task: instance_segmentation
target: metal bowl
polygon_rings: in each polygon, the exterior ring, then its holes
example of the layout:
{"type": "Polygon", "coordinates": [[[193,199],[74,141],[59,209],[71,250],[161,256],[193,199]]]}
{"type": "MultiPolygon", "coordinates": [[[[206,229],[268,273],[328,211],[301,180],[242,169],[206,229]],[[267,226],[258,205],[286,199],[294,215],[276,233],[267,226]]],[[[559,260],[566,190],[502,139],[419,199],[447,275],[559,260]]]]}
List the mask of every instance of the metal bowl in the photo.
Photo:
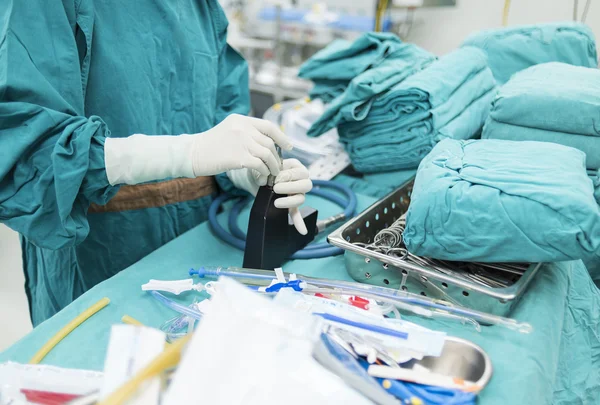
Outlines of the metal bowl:
{"type": "Polygon", "coordinates": [[[440,356],[436,357],[426,356],[421,360],[413,363],[426,368],[432,372],[451,377],[460,378],[464,380],[473,382],[480,387],[484,388],[491,378],[493,370],[491,360],[485,351],[477,345],[469,341],[460,338],[452,337],[446,337],[444,347],[440,356]]]}

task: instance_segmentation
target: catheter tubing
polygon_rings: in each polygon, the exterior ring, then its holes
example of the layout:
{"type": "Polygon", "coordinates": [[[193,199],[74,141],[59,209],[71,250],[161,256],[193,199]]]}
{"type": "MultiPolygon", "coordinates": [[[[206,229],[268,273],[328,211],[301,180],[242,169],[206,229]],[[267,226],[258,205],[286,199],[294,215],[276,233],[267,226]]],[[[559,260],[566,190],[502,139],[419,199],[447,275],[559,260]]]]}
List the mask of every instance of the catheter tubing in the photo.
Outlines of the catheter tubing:
{"type": "MultiPolygon", "coordinates": [[[[234,205],[229,218],[228,224],[232,233],[227,232],[219,223],[217,219],[217,213],[221,204],[230,197],[223,195],[214,200],[209,209],[209,223],[213,231],[221,239],[227,243],[241,250],[245,249],[245,236],[241,230],[237,225],[237,218],[243,206],[241,202],[234,205]]],[[[316,187],[310,193],[327,199],[343,207],[344,207],[344,217],[349,218],[353,216],[355,212],[357,203],[356,197],[350,188],[342,184],[328,181],[314,180],[313,183],[316,187]],[[342,197],[332,193],[320,189],[319,187],[326,187],[335,189],[343,193],[347,197],[347,201],[342,197]]],[[[290,259],[308,259],[326,257],[342,254],[344,250],[331,246],[326,243],[319,243],[310,245],[292,255],[290,259]]]]}
{"type": "Polygon", "coordinates": [[[162,303],[166,306],[179,313],[193,318],[197,320],[202,320],[202,313],[198,311],[192,309],[186,306],[179,304],[174,301],[155,291],[148,291],[154,298],[162,303]]]}
{"type": "MultiPolygon", "coordinates": [[[[480,323],[490,325],[500,325],[524,333],[532,332],[532,326],[527,323],[520,323],[513,319],[490,314],[472,309],[467,308],[441,304],[437,301],[427,297],[418,296],[409,292],[360,283],[309,277],[297,273],[297,279],[318,287],[337,288],[364,295],[369,294],[380,299],[391,303],[395,301],[419,305],[424,307],[473,319],[480,323]]],[[[252,280],[257,283],[268,285],[271,280],[276,279],[275,275],[272,271],[238,268],[234,267],[224,268],[216,266],[204,266],[197,270],[190,270],[188,274],[214,278],[222,276],[238,279],[252,280]]],[[[289,280],[289,273],[284,273],[289,280]]]]}
{"type": "MultiPolygon", "coordinates": [[[[400,332],[393,329],[383,327],[362,322],[359,322],[330,314],[324,313],[314,313],[313,315],[318,316],[326,320],[352,326],[361,329],[376,332],[385,335],[403,339],[407,339],[408,335],[406,332],[400,332]]],[[[177,303],[161,294],[156,291],[148,291],[154,298],[175,311],[198,320],[202,319],[203,314],[198,311],[177,303]]]]}

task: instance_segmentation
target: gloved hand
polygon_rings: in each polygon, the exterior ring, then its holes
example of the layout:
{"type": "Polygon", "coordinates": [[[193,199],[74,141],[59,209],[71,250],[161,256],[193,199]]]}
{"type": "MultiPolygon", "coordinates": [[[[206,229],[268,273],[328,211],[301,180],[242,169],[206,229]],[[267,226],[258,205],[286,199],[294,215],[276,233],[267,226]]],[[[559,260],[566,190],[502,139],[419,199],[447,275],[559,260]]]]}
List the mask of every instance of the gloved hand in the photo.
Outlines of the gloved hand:
{"type": "Polygon", "coordinates": [[[275,143],[285,150],[292,150],[292,144],[276,125],[269,121],[234,114],[229,116],[222,122],[210,130],[198,135],[194,141],[192,153],[194,176],[206,176],[225,172],[229,170],[246,168],[255,170],[266,179],[270,174],[276,176],[280,173],[280,159],[275,147],[275,143]]]}
{"type": "MultiPolygon", "coordinates": [[[[305,202],[305,194],[312,190],[312,185],[307,168],[295,159],[284,159],[282,169],[275,179],[274,191],[278,194],[286,194],[289,196],[280,198],[275,201],[275,207],[283,209],[289,209],[289,213],[293,221],[294,225],[300,234],[307,235],[307,229],[301,214],[298,208],[305,202]]],[[[257,171],[250,169],[241,169],[227,172],[228,177],[237,187],[247,191],[255,196],[257,194],[259,187],[266,184],[267,178],[257,171]]]]}
{"type": "Polygon", "coordinates": [[[230,170],[246,168],[255,170],[266,179],[269,174],[278,175],[280,170],[280,164],[275,144],[286,150],[290,150],[292,145],[285,135],[271,122],[255,118],[233,114],[211,129],[200,134],[172,136],[150,136],[137,134],[126,138],[107,138],[105,144],[105,161],[107,176],[110,184],[138,184],[143,182],[168,178],[208,176],[225,172],[230,170]]]}
{"type": "Polygon", "coordinates": [[[275,144],[286,150],[291,150],[292,144],[276,125],[269,121],[233,114],[211,129],[200,134],[172,136],[152,136],[136,134],[126,138],[107,138],[105,142],[105,163],[108,180],[111,185],[124,184],[137,184],[149,181],[170,178],[207,176],[227,172],[234,185],[256,195],[259,187],[266,184],[267,178],[270,174],[277,176],[275,183],[275,192],[291,196],[276,200],[276,206],[283,209],[288,207],[296,229],[302,234],[306,234],[307,230],[298,208],[304,201],[304,194],[312,188],[307,169],[297,160],[288,160],[283,162],[283,169],[280,174],[280,163],[275,144]]]}

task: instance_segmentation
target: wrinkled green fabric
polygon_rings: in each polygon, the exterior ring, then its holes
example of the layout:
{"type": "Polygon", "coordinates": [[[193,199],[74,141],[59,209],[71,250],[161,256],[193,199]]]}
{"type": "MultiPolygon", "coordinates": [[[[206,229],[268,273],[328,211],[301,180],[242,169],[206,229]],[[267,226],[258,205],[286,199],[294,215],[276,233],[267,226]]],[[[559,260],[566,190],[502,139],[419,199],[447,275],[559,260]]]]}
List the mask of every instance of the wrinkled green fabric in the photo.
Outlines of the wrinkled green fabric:
{"type": "Polygon", "coordinates": [[[421,160],[428,154],[438,141],[445,138],[468,139],[478,135],[489,112],[491,102],[495,94],[495,82],[492,74],[487,66],[486,57],[479,49],[466,47],[450,53],[381,94],[373,98],[372,102],[360,106],[352,111],[354,120],[339,124],[338,131],[354,166],[360,172],[378,172],[411,168],[416,168],[421,160]]]}
{"type": "Polygon", "coordinates": [[[600,168],[600,70],[569,65],[562,63],[547,63],[531,67],[516,74],[503,86],[499,89],[483,131],[482,138],[516,140],[528,140],[552,142],[574,147],[586,153],[586,164],[588,168],[600,168]]]}
{"type": "Polygon", "coordinates": [[[600,261],[600,209],[593,196],[593,187],[584,165],[584,153],[575,149],[547,142],[519,142],[495,140],[458,141],[448,139],[439,143],[422,162],[418,169],[406,219],[406,228],[403,239],[409,251],[419,256],[458,261],[503,262],[552,262],[583,259],[600,261]]]}
{"type": "Polygon", "coordinates": [[[600,203],[600,168],[597,173],[593,179],[594,183],[595,190],[594,195],[599,205],[600,203]]]}
{"type": "Polygon", "coordinates": [[[595,39],[591,29],[585,24],[570,22],[556,23],[521,26],[509,28],[486,30],[473,34],[464,41],[463,46],[475,46],[487,51],[490,66],[498,83],[502,84],[507,82],[513,74],[534,65],[549,62],[562,62],[577,66],[590,67],[598,67],[598,59],[595,39]]]}
{"type": "MultiPolygon", "coordinates": [[[[600,254],[598,254],[597,257],[593,257],[584,258],[584,263],[597,286],[600,288],[600,254]]],[[[594,187],[594,196],[600,207],[600,168],[598,171],[590,176],[592,180],[594,187]]]]}
{"type": "Polygon", "coordinates": [[[395,33],[369,32],[362,35],[353,41],[338,39],[332,42],[326,47],[316,53],[301,66],[298,73],[299,77],[312,80],[318,79],[339,80],[349,81],[361,73],[379,64],[403,43],[395,33]]]}
{"type": "Polygon", "coordinates": [[[482,139],[493,139],[513,141],[526,141],[549,142],[563,145],[578,149],[586,154],[585,166],[589,168],[596,168],[600,167],[600,155],[598,152],[600,149],[600,136],[593,136],[579,135],[563,132],[552,131],[498,122],[489,117],[484,127],[482,134],[482,139]]]}
{"type": "Polygon", "coordinates": [[[388,90],[408,77],[429,65],[435,60],[434,56],[428,52],[412,44],[399,43],[392,46],[383,61],[376,66],[365,71],[352,79],[344,93],[333,100],[320,118],[312,124],[308,131],[308,136],[318,136],[337,126],[341,123],[356,120],[355,113],[370,104],[375,96],[388,90]]]}
{"type": "Polygon", "coordinates": [[[369,32],[362,35],[354,41],[337,39],[307,60],[300,68],[298,76],[313,81],[314,85],[308,95],[313,99],[321,99],[324,103],[329,103],[344,92],[351,80],[361,73],[377,66],[394,50],[401,46],[402,42],[396,34],[369,32]]]}
{"type": "Polygon", "coordinates": [[[249,106],[246,63],[226,42],[227,19],[216,0],[167,3],[158,1],[136,2],[65,0],[56,2],[0,0],[0,158],[0,220],[21,234],[27,292],[34,326],[51,316],[94,285],[113,275],[204,220],[211,197],[164,207],[118,213],[86,214],[90,203],[105,204],[118,189],[109,185],[104,168],[103,144],[106,137],[124,137],[134,133],[157,134],[197,133],[207,130],[232,112],[247,113],[249,106]]]}
{"type": "Polygon", "coordinates": [[[335,177],[334,181],[347,185],[356,193],[380,199],[395,190],[409,180],[414,177],[417,170],[411,169],[393,171],[378,173],[365,174],[361,177],[357,177],[341,174],[335,177]]]}
{"type": "MultiPolygon", "coordinates": [[[[470,340],[479,345],[489,354],[494,370],[490,384],[479,394],[478,405],[526,404],[531,405],[572,404],[594,404],[600,393],[600,292],[593,284],[582,263],[578,261],[544,265],[532,282],[521,300],[510,315],[519,321],[531,323],[534,329],[531,334],[523,334],[498,327],[482,327],[481,333],[459,322],[443,322],[412,318],[415,322],[470,340]]],[[[9,360],[26,363],[48,338],[83,310],[106,295],[112,302],[104,309],[69,335],[45,358],[44,363],[66,367],[102,370],[112,324],[120,323],[121,316],[127,314],[152,327],[158,327],[176,314],[155,301],[139,287],[150,279],[186,279],[188,270],[203,265],[240,266],[243,259],[243,253],[214,238],[206,222],[159,249],[126,270],[93,288],[53,318],[42,324],[18,343],[0,355],[0,363],[9,360]]],[[[343,255],[321,259],[293,261],[284,265],[284,270],[312,276],[351,280],[345,268],[343,255]]],[[[339,207],[308,195],[307,202],[325,216],[339,212],[339,207]]],[[[173,298],[182,303],[191,303],[197,293],[189,292],[173,298]]],[[[358,195],[358,207],[361,211],[376,200],[358,195]]],[[[247,210],[240,217],[240,227],[247,223],[247,210]]],[[[227,212],[218,217],[226,227],[227,212]]]]}
{"type": "Polygon", "coordinates": [[[343,93],[349,84],[349,80],[336,80],[318,79],[313,80],[314,85],[309,92],[309,97],[312,99],[321,99],[324,103],[328,104],[343,93]]]}

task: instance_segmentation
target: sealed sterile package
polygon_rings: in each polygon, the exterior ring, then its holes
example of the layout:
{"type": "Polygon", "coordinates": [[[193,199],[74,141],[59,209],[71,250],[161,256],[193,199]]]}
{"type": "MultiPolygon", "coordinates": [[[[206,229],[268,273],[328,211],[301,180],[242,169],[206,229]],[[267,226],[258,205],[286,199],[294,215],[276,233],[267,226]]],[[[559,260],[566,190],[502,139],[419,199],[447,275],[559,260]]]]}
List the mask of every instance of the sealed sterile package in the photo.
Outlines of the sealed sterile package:
{"type": "Polygon", "coordinates": [[[68,369],[43,365],[28,365],[9,362],[0,364],[0,405],[17,405],[35,403],[31,398],[43,396],[47,397],[51,395],[56,402],[61,398],[67,401],[99,390],[103,382],[103,373],[88,370],[68,369]]]}
{"type": "Polygon", "coordinates": [[[391,352],[393,357],[403,358],[407,352],[412,353],[411,358],[421,358],[425,356],[439,356],[443,349],[446,333],[432,330],[398,319],[387,319],[364,310],[328,299],[307,295],[287,289],[282,289],[273,300],[277,303],[294,309],[312,313],[329,314],[335,316],[329,319],[325,318],[324,322],[351,335],[367,344],[371,342],[386,348],[386,352],[391,352]],[[365,325],[367,324],[406,334],[406,336],[399,338],[379,333],[374,329],[354,327],[350,323],[365,325]],[[335,320],[340,318],[347,322],[343,324],[335,320]]]}
{"type": "MultiPolygon", "coordinates": [[[[299,160],[311,170],[311,165],[316,164],[320,160],[333,158],[341,153],[345,154],[342,146],[339,140],[337,129],[333,128],[321,136],[317,138],[307,136],[307,132],[310,127],[323,113],[327,107],[321,99],[308,100],[307,99],[287,101],[276,104],[268,109],[262,118],[277,124],[286,133],[293,145],[293,149],[289,151],[283,151],[283,158],[294,158],[299,160]]],[[[315,178],[312,174],[310,178],[315,178]]]]}
{"type": "MultiPolygon", "coordinates": [[[[104,380],[99,398],[104,399],[148,365],[151,361],[163,351],[165,343],[165,333],[159,330],[143,326],[125,325],[112,325],[111,333],[104,366],[104,380]]],[[[159,377],[155,377],[145,382],[144,390],[138,390],[133,397],[129,399],[128,405],[158,405],[161,388],[161,381],[159,377]]]]}
{"type": "Polygon", "coordinates": [[[406,219],[406,229],[403,236],[407,249],[415,255],[445,260],[491,262],[551,262],[582,259],[600,255],[600,208],[594,198],[594,189],[585,167],[585,154],[573,148],[546,142],[519,142],[498,140],[459,141],[446,139],[438,144],[419,166],[406,219]]]}
{"type": "Polygon", "coordinates": [[[323,325],[319,318],[281,306],[230,279],[219,278],[219,288],[211,299],[211,310],[202,319],[184,355],[163,401],[165,405],[217,403],[230,405],[241,404],[247,405],[258,404],[264,405],[285,403],[291,405],[346,403],[361,405],[372,404],[369,400],[345,384],[342,379],[319,364],[312,355],[315,345],[319,342],[323,325]]]}

